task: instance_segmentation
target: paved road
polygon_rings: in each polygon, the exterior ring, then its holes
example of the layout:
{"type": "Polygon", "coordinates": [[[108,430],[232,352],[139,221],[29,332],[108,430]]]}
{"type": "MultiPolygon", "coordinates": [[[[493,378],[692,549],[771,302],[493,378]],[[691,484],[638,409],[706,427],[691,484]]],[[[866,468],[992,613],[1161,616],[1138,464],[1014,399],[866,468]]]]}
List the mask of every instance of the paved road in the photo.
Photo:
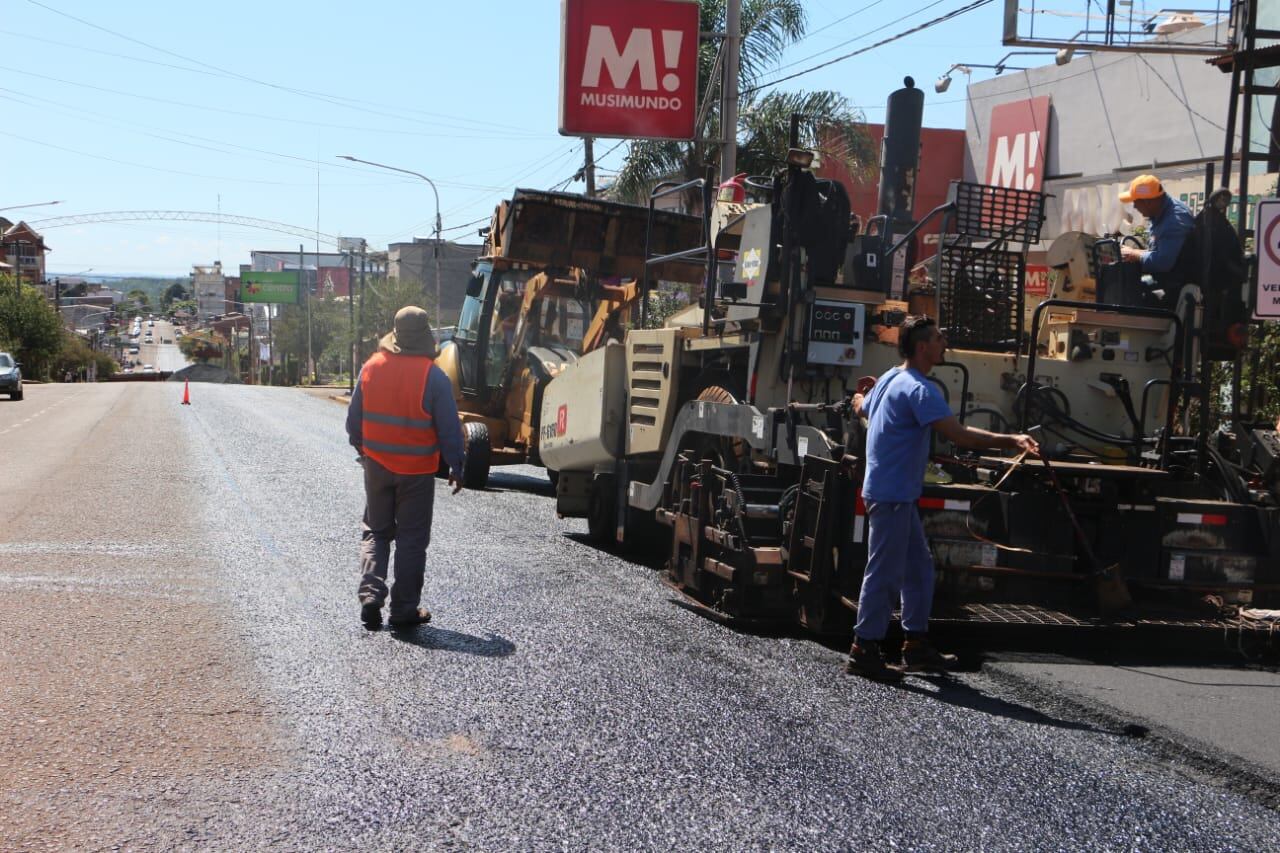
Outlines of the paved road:
{"type": "Polygon", "coordinates": [[[150,364],[159,372],[174,372],[190,364],[177,346],[173,324],[166,320],[156,320],[154,327],[148,327],[145,320],[142,325],[142,335],[134,341],[139,347],[139,354],[125,356],[139,363],[134,372],[141,372],[142,365],[150,364]],[[145,336],[149,331],[153,337],[153,343],[145,343],[145,336]],[[173,343],[162,343],[169,340],[173,343]]]}
{"type": "Polygon", "coordinates": [[[804,639],[737,634],[676,605],[653,572],[582,544],[583,524],[555,520],[546,482],[531,469],[496,473],[491,491],[439,497],[426,594],[437,621],[404,639],[358,625],[354,552],[362,500],[358,469],[341,434],[342,407],[290,389],[196,385],[189,408],[164,384],[31,386],[24,404],[0,404],[0,520],[0,811],[0,849],[186,847],[576,849],[1267,849],[1280,834],[1280,814],[1159,743],[1123,737],[1108,718],[1065,708],[996,671],[894,689],[843,676],[840,653],[804,639]]]}

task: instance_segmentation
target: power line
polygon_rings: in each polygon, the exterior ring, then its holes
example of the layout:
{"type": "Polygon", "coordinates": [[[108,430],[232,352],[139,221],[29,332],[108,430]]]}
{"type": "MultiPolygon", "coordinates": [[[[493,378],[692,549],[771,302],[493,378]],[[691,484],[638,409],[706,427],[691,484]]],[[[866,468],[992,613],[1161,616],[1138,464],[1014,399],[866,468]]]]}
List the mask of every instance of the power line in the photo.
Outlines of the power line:
{"type": "MultiPolygon", "coordinates": [[[[238,156],[279,166],[278,161],[239,153],[245,151],[300,163],[299,168],[314,169],[317,165],[314,159],[213,139],[206,135],[200,136],[173,131],[170,136],[134,122],[118,122],[102,114],[41,96],[32,95],[4,87],[0,87],[1,98],[30,106],[36,106],[50,113],[60,112],[49,108],[50,104],[93,118],[89,119],[105,126],[120,128],[144,136],[176,144],[233,156],[238,156]]],[[[370,175],[383,174],[374,170],[335,164],[324,163],[321,167],[327,172],[339,171],[370,175]]],[[[416,181],[405,178],[388,180],[367,184],[331,184],[331,186],[391,186],[416,184],[416,181]]],[[[464,183],[443,179],[438,182],[442,185],[465,189],[494,189],[489,185],[464,183]]]]}
{"type": "Polygon", "coordinates": [[[866,11],[885,1],[883,0],[872,0],[874,1],[858,9],[832,21],[812,31],[806,33],[792,44],[797,44],[802,41],[806,40],[832,27],[866,11]]]}
{"type": "Polygon", "coordinates": [[[758,85],[745,90],[741,94],[746,95],[813,72],[845,60],[862,54],[949,20],[986,5],[990,4],[994,0],[976,0],[965,6],[875,43],[803,70],[758,85]]]}
{"type": "Polygon", "coordinates": [[[568,149],[558,153],[554,152],[541,158],[512,175],[509,179],[500,182],[504,189],[492,192],[475,195],[453,208],[448,212],[455,212],[477,203],[482,200],[507,191],[505,187],[516,186],[532,178],[538,173],[553,168],[558,170],[560,162],[573,156],[578,147],[579,143],[574,143],[568,149]]]}
{"type": "MultiPolygon", "coordinates": [[[[367,107],[354,99],[296,88],[259,79],[196,59],[141,40],[68,13],[36,0],[26,0],[31,4],[84,25],[124,40],[215,72],[221,75],[334,105],[378,115],[426,124],[430,123],[406,117],[396,106],[397,113],[387,113],[367,107]]],[[[485,122],[503,130],[519,129],[507,125],[485,122]]]]}
{"type": "Polygon", "coordinates": [[[795,66],[829,53],[854,42],[862,40],[869,36],[915,16],[946,1],[947,0],[935,0],[922,7],[911,11],[882,25],[863,32],[856,36],[804,57],[775,67],[774,72],[795,66]]]}
{"type": "Polygon", "coordinates": [[[311,186],[311,182],[297,183],[227,177],[182,171],[119,159],[74,149],[48,142],[34,139],[0,129],[0,135],[6,136],[33,144],[82,156],[128,166],[166,173],[211,180],[277,186],[311,186]]]}
{"type": "Polygon", "coordinates": [[[461,225],[451,227],[451,228],[442,229],[441,233],[445,233],[465,229],[481,223],[487,222],[492,218],[486,216],[461,225]]]}
{"type": "MultiPolygon", "coordinates": [[[[447,132],[435,133],[368,126],[356,126],[335,124],[234,110],[112,89],[78,81],[64,79],[6,66],[0,66],[0,70],[67,85],[76,86],[100,92],[187,108],[265,120],[323,128],[350,130],[365,133],[384,133],[398,135],[433,138],[455,138],[497,140],[513,138],[509,133],[499,136],[464,136],[447,132]]],[[[530,134],[521,138],[530,139],[542,139],[544,135],[530,134]]]]}
{"type": "Polygon", "coordinates": [[[1163,83],[1173,97],[1192,114],[1203,120],[1214,128],[1225,132],[1226,128],[1194,109],[1186,99],[1182,97],[1154,66],[1141,54],[1137,54],[1138,59],[1163,83]]]}

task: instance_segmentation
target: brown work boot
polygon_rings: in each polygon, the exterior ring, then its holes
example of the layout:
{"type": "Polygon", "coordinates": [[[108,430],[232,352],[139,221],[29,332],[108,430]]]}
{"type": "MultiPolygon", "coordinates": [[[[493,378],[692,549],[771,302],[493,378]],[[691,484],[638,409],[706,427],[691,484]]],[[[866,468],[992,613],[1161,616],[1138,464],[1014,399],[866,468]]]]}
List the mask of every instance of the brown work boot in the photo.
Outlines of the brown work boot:
{"type": "Polygon", "coordinates": [[[926,635],[909,635],[905,641],[902,649],[903,667],[907,673],[944,673],[955,669],[958,663],[957,655],[942,653],[932,646],[926,635]]]}
{"type": "Polygon", "coordinates": [[[389,620],[390,627],[394,629],[403,628],[409,628],[428,623],[431,621],[432,615],[428,609],[424,607],[418,607],[415,611],[399,614],[392,614],[389,620]]]}
{"type": "Polygon", "coordinates": [[[851,648],[846,668],[847,673],[861,676],[878,682],[891,683],[902,681],[903,675],[901,668],[886,663],[882,655],[879,642],[856,639],[851,648]]]}

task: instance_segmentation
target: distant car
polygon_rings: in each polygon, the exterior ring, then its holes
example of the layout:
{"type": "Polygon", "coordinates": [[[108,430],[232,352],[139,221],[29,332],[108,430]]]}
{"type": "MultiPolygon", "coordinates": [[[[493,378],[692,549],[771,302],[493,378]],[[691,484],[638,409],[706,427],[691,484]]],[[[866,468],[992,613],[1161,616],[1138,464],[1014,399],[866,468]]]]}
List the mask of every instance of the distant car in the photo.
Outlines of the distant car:
{"type": "Polygon", "coordinates": [[[11,400],[23,400],[23,390],[20,366],[9,353],[0,352],[0,392],[7,392],[11,400]]]}
{"type": "Polygon", "coordinates": [[[150,364],[144,364],[141,370],[145,373],[155,372],[154,366],[150,364]]]}
{"type": "Polygon", "coordinates": [[[129,347],[129,354],[139,354],[139,346],[135,344],[129,347]]]}

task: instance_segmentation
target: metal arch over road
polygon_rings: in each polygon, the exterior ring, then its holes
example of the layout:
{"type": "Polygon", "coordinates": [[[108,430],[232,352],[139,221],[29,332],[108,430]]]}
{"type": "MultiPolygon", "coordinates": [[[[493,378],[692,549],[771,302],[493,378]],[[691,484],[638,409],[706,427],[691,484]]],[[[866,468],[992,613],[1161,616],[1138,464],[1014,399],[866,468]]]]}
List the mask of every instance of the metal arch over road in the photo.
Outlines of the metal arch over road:
{"type": "Polygon", "coordinates": [[[258,218],[211,212],[159,210],[143,211],[113,211],[33,220],[27,223],[38,230],[86,224],[136,221],[183,221],[206,222],[241,226],[289,234],[337,247],[340,243],[337,236],[322,233],[312,229],[258,218]]]}

